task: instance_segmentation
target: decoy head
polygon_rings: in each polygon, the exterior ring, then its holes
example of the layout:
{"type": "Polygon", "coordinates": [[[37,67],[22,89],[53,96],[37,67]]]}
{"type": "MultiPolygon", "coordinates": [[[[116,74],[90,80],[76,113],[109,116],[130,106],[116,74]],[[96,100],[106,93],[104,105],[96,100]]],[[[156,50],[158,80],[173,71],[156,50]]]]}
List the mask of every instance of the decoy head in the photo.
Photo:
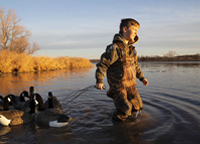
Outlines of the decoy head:
{"type": "Polygon", "coordinates": [[[38,111],[43,111],[44,110],[44,106],[42,96],[41,98],[40,94],[37,93],[33,95],[36,96],[36,99],[38,103],[38,111]]]}
{"type": "Polygon", "coordinates": [[[0,95],[0,102],[3,103],[4,99],[2,95],[0,95]]]}
{"type": "Polygon", "coordinates": [[[52,92],[49,92],[48,95],[48,108],[53,108],[53,97],[52,92]]]}
{"type": "Polygon", "coordinates": [[[10,96],[11,95],[9,95],[4,98],[3,108],[4,106],[4,111],[10,110],[9,109],[9,102],[11,101],[10,96]]]}
{"type": "Polygon", "coordinates": [[[23,102],[25,101],[25,97],[29,98],[30,100],[30,98],[27,91],[23,91],[20,95],[20,101],[23,102]]]}
{"type": "Polygon", "coordinates": [[[48,92],[48,98],[53,98],[53,96],[52,92],[48,92]]]}
{"type": "Polygon", "coordinates": [[[12,105],[11,101],[15,103],[17,103],[16,96],[12,94],[10,94],[4,97],[4,100],[7,99],[9,105],[12,105]]]}
{"type": "Polygon", "coordinates": [[[4,99],[2,95],[0,95],[0,101],[4,101],[2,100],[4,99]]]}
{"type": "Polygon", "coordinates": [[[30,97],[30,99],[33,99],[34,95],[34,87],[32,85],[29,89],[30,97]]]}

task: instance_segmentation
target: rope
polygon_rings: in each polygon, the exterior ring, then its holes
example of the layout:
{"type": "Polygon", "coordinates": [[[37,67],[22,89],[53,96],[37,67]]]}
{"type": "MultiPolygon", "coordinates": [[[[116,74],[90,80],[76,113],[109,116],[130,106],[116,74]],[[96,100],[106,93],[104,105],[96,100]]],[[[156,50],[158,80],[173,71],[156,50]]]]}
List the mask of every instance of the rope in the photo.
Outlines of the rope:
{"type": "MultiPolygon", "coordinates": [[[[66,103],[64,104],[66,105],[70,103],[76,99],[80,96],[86,91],[87,91],[92,88],[96,88],[96,86],[92,85],[90,86],[89,86],[79,90],[74,94],[74,92],[72,92],[69,94],[67,95],[75,95],[75,97],[74,97],[66,103]],[[75,94],[78,93],[80,94],[75,94]]],[[[107,91],[105,86],[104,85],[103,90],[107,91]]],[[[67,97],[62,101],[64,101],[69,97],[67,97]]]]}
{"type": "MultiPolygon", "coordinates": [[[[75,97],[74,97],[66,103],[64,104],[66,105],[70,103],[76,99],[83,94],[83,93],[91,88],[94,88],[94,85],[90,85],[92,86],[89,86],[80,90],[77,91],[78,94],[73,94],[73,92],[68,95],[75,95],[75,97]]],[[[65,98],[64,101],[66,100],[65,98]]],[[[67,98],[67,97],[66,96],[66,98],[67,98]]]]}
{"type": "MultiPolygon", "coordinates": [[[[75,92],[72,92],[68,94],[70,97],[74,97],[72,98],[67,102],[63,104],[65,108],[66,109],[62,112],[66,113],[67,109],[66,108],[68,104],[72,102],[79,97],[86,91],[91,90],[89,89],[94,89],[95,88],[96,90],[96,86],[95,85],[91,85],[91,86],[86,87],[75,92]]],[[[104,85],[103,90],[107,91],[105,86],[104,85]]],[[[68,97],[65,97],[67,98],[63,99],[64,102],[68,97]]]]}

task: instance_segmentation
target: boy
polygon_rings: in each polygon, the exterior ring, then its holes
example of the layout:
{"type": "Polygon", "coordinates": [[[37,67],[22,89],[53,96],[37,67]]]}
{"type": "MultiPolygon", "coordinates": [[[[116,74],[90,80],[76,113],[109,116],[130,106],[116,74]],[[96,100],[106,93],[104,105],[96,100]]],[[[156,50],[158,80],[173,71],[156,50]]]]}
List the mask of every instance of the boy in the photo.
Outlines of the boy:
{"type": "Polygon", "coordinates": [[[119,33],[114,35],[113,43],[107,46],[106,50],[101,56],[101,60],[97,63],[96,76],[96,88],[101,90],[105,87],[102,82],[106,71],[107,73],[107,80],[110,87],[107,93],[107,96],[112,98],[114,102],[116,109],[113,115],[113,119],[116,120],[124,121],[129,118],[134,114],[136,114],[143,108],[143,104],[140,96],[136,88],[136,78],[139,78],[142,83],[146,86],[148,85],[148,80],[144,77],[137,60],[137,54],[134,46],[131,45],[136,44],[139,39],[138,35],[137,37],[137,32],[140,26],[140,24],[135,20],[130,18],[126,18],[121,20],[120,29],[119,33]]]}

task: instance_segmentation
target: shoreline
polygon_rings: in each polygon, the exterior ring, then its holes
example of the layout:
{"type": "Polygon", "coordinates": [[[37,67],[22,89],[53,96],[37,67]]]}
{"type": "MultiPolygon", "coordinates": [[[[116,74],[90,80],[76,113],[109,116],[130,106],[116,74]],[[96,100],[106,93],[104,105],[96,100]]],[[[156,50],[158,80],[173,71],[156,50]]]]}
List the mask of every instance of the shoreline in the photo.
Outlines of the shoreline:
{"type": "MultiPolygon", "coordinates": [[[[138,56],[138,62],[168,62],[183,61],[200,61],[200,55],[198,52],[197,54],[189,55],[180,55],[172,57],[160,56],[138,56]]],[[[90,59],[91,62],[98,62],[101,60],[99,59],[90,59]]]]}

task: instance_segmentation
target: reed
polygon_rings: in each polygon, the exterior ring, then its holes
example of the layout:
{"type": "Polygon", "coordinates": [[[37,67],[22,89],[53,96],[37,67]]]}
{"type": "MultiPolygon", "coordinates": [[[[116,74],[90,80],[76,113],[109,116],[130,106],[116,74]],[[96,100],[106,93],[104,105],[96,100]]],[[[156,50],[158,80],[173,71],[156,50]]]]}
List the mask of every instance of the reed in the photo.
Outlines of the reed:
{"type": "Polygon", "coordinates": [[[28,72],[47,71],[53,70],[70,69],[68,70],[75,69],[86,68],[93,67],[93,64],[88,59],[76,57],[67,57],[69,56],[64,57],[50,58],[52,57],[40,56],[35,57],[24,53],[20,54],[19,54],[15,52],[10,52],[5,50],[1,50],[3,51],[0,51],[0,73],[4,73],[21,72],[28,72]]]}

